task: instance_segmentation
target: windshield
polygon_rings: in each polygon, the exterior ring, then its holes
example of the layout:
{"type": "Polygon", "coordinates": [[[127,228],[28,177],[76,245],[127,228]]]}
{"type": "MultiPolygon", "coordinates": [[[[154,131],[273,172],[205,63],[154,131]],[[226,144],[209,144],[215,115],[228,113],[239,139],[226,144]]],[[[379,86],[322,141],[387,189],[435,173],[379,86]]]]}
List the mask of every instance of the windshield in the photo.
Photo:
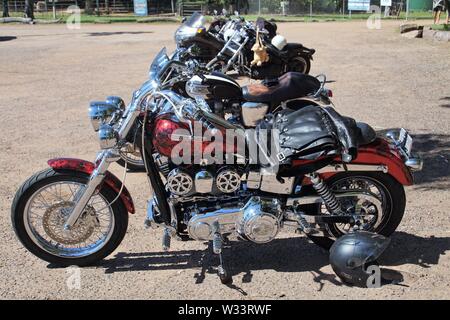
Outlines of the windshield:
{"type": "Polygon", "coordinates": [[[169,56],[168,58],[166,48],[163,48],[156,56],[153,61],[150,67],[149,74],[149,78],[153,80],[157,80],[159,76],[162,69],[166,66],[169,61],[169,56]]]}
{"type": "Polygon", "coordinates": [[[205,17],[201,14],[197,12],[194,12],[191,17],[180,26],[177,30],[175,34],[175,43],[180,44],[184,41],[196,36],[197,33],[199,28],[204,28],[206,23],[206,21],[205,17]]]}
{"type": "Polygon", "coordinates": [[[204,26],[206,21],[205,17],[200,13],[198,12],[194,12],[189,19],[187,19],[185,23],[182,25],[194,28],[199,28],[204,26]]]}

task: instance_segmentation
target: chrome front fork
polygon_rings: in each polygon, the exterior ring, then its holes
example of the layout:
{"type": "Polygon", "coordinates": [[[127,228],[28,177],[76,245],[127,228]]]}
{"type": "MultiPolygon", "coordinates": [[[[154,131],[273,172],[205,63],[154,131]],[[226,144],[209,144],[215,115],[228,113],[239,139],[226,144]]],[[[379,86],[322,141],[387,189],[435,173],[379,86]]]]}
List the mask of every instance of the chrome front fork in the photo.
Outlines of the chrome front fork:
{"type": "Polygon", "coordinates": [[[64,229],[69,230],[73,227],[84,211],[85,208],[89,201],[96,191],[98,186],[102,183],[105,177],[105,174],[110,164],[118,160],[119,154],[116,150],[106,150],[101,152],[97,158],[96,162],[98,165],[91,175],[88,183],[86,187],[81,187],[77,192],[74,197],[76,202],[75,206],[65,222],[64,229]]]}
{"type": "MultiPolygon", "coordinates": [[[[65,222],[64,227],[65,230],[70,230],[75,224],[82,214],[89,201],[105,178],[105,174],[110,164],[120,159],[119,149],[117,148],[103,150],[98,156],[95,162],[96,166],[89,179],[87,186],[79,189],[75,195],[74,200],[76,202],[75,206],[65,222]]],[[[141,101],[148,95],[144,94],[137,100],[132,102],[125,113],[125,117],[121,126],[117,133],[119,141],[125,138],[139,115],[140,111],[136,106],[140,105],[141,101]]]]}

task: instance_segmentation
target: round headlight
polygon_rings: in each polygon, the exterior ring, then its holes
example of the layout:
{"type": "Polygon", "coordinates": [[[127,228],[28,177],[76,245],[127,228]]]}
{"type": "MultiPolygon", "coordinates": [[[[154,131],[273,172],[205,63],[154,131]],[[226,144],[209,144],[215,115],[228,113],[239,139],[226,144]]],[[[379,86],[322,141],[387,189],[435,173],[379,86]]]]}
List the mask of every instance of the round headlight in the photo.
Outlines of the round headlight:
{"type": "Polygon", "coordinates": [[[106,99],[106,101],[107,103],[111,103],[115,105],[122,111],[124,111],[126,107],[125,104],[125,103],[121,97],[115,96],[108,96],[106,99]]]}
{"type": "Polygon", "coordinates": [[[101,125],[110,122],[116,112],[120,111],[120,108],[116,104],[108,102],[100,102],[91,102],[89,109],[89,116],[92,125],[95,131],[98,131],[101,125]]]}
{"type": "Polygon", "coordinates": [[[117,132],[111,125],[107,124],[101,124],[99,128],[98,134],[100,142],[100,147],[103,149],[107,149],[112,148],[117,145],[118,139],[118,134],[117,132]]]}

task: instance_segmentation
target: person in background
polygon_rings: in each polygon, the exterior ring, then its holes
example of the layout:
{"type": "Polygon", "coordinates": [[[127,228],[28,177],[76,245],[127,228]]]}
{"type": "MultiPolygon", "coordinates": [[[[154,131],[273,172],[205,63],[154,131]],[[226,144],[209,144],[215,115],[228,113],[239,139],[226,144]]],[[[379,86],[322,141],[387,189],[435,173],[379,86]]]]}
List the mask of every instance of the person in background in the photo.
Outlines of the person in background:
{"type": "Polygon", "coordinates": [[[449,24],[450,8],[450,0],[445,0],[445,4],[447,12],[446,22],[447,26],[449,24]]]}
{"type": "MultiPolygon", "coordinates": [[[[433,14],[434,22],[435,24],[439,24],[441,12],[444,11],[444,5],[444,0],[437,0],[433,0],[433,14]]],[[[449,0],[445,0],[446,1],[448,1],[449,0]]]]}

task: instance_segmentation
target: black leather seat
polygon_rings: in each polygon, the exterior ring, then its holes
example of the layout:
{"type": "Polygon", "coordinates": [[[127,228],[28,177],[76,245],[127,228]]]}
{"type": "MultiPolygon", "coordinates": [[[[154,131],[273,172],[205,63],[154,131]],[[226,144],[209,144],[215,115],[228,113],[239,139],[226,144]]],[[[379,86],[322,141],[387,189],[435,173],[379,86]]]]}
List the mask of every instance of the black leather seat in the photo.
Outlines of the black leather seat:
{"type": "Polygon", "coordinates": [[[369,125],[365,123],[361,122],[357,122],[356,124],[359,130],[357,140],[358,146],[366,145],[372,143],[377,137],[375,130],[369,125]]]}
{"type": "Polygon", "coordinates": [[[242,88],[243,97],[246,101],[266,103],[275,106],[284,101],[309,95],[310,94],[314,94],[320,88],[321,84],[319,80],[312,76],[296,72],[289,72],[276,79],[263,83],[246,86],[242,88]]]}

